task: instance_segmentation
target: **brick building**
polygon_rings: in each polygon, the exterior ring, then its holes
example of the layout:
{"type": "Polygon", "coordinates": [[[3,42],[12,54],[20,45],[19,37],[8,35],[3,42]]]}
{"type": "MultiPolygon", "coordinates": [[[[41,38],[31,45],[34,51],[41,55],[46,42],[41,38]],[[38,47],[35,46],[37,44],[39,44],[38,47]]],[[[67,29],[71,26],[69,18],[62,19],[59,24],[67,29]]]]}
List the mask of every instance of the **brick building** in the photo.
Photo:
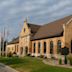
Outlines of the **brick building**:
{"type": "Polygon", "coordinates": [[[34,56],[38,56],[43,55],[47,57],[47,58],[51,58],[49,57],[53,56],[57,58],[59,57],[60,54],[61,56],[61,49],[65,47],[69,48],[69,53],[72,53],[72,16],[68,16],[63,18],[50,23],[42,25],[38,25],[29,23],[26,22],[28,21],[24,21],[24,25],[21,32],[20,31],[19,40],[19,46],[18,51],[20,56],[24,56],[28,54],[30,54],[34,56]]]}

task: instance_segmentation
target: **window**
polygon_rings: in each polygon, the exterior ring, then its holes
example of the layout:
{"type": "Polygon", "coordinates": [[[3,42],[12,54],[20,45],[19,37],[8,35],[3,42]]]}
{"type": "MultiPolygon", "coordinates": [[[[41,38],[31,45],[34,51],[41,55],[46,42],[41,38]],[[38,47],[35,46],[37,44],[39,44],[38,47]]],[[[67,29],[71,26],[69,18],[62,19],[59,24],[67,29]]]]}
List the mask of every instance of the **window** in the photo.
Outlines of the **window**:
{"type": "Polygon", "coordinates": [[[71,54],[72,52],[72,39],[71,41],[71,54]]]}
{"type": "Polygon", "coordinates": [[[40,49],[41,45],[39,41],[38,46],[38,53],[40,53],[40,49]]]}
{"type": "Polygon", "coordinates": [[[53,41],[50,41],[50,54],[53,54],[53,41]]]}
{"type": "Polygon", "coordinates": [[[24,29],[24,33],[26,31],[25,27],[24,29]]]}
{"type": "Polygon", "coordinates": [[[21,47],[21,54],[23,54],[23,47],[21,47]]]}
{"type": "Polygon", "coordinates": [[[16,49],[18,53],[18,49],[19,45],[18,44],[16,49]]]}
{"type": "Polygon", "coordinates": [[[8,46],[8,51],[9,53],[10,49],[8,46]]]}
{"type": "Polygon", "coordinates": [[[28,51],[28,47],[25,47],[25,52],[27,56],[28,51]]]}
{"type": "Polygon", "coordinates": [[[16,44],[15,46],[15,53],[16,51],[16,44]]]}
{"type": "Polygon", "coordinates": [[[2,48],[1,46],[1,51],[3,51],[2,48]]]}
{"type": "Polygon", "coordinates": [[[44,42],[44,53],[46,53],[46,42],[44,42]]]}
{"type": "Polygon", "coordinates": [[[36,44],[34,42],[34,54],[35,52],[36,44]]]}
{"type": "Polygon", "coordinates": [[[61,42],[62,41],[58,40],[57,45],[57,53],[59,54],[61,51],[61,42]]]}
{"type": "Polygon", "coordinates": [[[12,49],[13,51],[13,46],[12,49]]]}

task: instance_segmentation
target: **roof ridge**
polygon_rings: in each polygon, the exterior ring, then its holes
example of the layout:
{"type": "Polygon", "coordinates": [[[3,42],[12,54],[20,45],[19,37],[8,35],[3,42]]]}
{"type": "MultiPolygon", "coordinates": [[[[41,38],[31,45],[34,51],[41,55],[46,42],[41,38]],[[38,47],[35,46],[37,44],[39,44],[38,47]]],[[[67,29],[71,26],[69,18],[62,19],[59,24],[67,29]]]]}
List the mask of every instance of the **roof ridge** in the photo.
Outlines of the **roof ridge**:
{"type": "Polygon", "coordinates": [[[42,25],[35,24],[31,23],[26,23],[30,25],[42,26],[42,25]]]}
{"type": "Polygon", "coordinates": [[[55,22],[62,20],[69,17],[72,17],[72,15],[68,15],[70,16],[64,16],[64,17],[53,21],[45,24],[43,24],[43,26],[54,23],[55,22]]]}
{"type": "Polygon", "coordinates": [[[62,36],[63,36],[63,24],[64,24],[69,21],[72,17],[72,15],[68,16],[67,16],[63,18],[57,20],[44,25],[41,27],[39,29],[35,35],[34,34],[33,40],[44,38],[48,37],[46,38],[51,37],[59,36],[57,37],[62,36]]]}

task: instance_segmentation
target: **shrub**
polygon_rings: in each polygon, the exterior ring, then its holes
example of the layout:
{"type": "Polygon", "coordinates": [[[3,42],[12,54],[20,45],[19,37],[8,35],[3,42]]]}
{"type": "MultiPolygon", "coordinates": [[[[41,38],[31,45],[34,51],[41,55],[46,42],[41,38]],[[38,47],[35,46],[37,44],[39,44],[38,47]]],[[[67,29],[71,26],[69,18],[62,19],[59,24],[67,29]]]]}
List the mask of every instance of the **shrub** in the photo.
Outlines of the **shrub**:
{"type": "Polygon", "coordinates": [[[35,57],[33,54],[32,57],[35,57]]]}
{"type": "Polygon", "coordinates": [[[14,57],[18,57],[17,53],[15,52],[14,51],[12,56],[14,57]]]}
{"type": "Polygon", "coordinates": [[[16,54],[16,52],[13,52],[13,54],[16,54]]]}
{"type": "Polygon", "coordinates": [[[46,55],[44,58],[45,59],[47,59],[46,55]]]}
{"type": "Polygon", "coordinates": [[[55,58],[53,54],[51,54],[51,59],[55,59],[55,58]]]}
{"type": "Polygon", "coordinates": [[[60,57],[59,62],[59,64],[62,64],[62,59],[60,57]]]}
{"type": "Polygon", "coordinates": [[[69,56],[68,54],[68,59],[70,63],[71,66],[72,64],[72,54],[70,54],[69,56]]]}
{"type": "Polygon", "coordinates": [[[7,56],[9,57],[13,57],[11,56],[13,55],[10,51],[7,56]]]}
{"type": "Polygon", "coordinates": [[[40,58],[44,58],[44,55],[40,55],[40,58]]]}
{"type": "Polygon", "coordinates": [[[27,56],[30,56],[30,54],[27,54],[27,56]]]}
{"type": "Polygon", "coordinates": [[[51,56],[51,59],[55,59],[55,57],[51,56]]]}

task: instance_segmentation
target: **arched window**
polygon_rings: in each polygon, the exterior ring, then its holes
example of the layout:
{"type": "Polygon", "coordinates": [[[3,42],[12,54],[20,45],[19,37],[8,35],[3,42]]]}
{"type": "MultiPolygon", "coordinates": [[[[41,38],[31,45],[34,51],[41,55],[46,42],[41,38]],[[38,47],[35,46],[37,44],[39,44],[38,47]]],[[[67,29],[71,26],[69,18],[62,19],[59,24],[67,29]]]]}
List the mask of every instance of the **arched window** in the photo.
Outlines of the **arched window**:
{"type": "Polygon", "coordinates": [[[21,54],[23,54],[23,47],[21,47],[21,54]]]}
{"type": "Polygon", "coordinates": [[[57,45],[57,52],[58,54],[61,53],[61,42],[62,41],[58,40],[57,45]]]}
{"type": "Polygon", "coordinates": [[[53,41],[50,41],[50,54],[53,54],[53,41]]]}
{"type": "Polygon", "coordinates": [[[36,44],[34,42],[34,54],[35,52],[36,44]]]}
{"type": "Polygon", "coordinates": [[[44,53],[46,53],[46,42],[44,42],[44,53]]]}
{"type": "Polygon", "coordinates": [[[72,39],[71,41],[71,54],[72,52],[72,39]]]}
{"type": "Polygon", "coordinates": [[[28,52],[28,47],[26,45],[25,50],[26,56],[28,52]]]}
{"type": "Polygon", "coordinates": [[[18,53],[19,46],[17,44],[17,51],[18,53]]]}
{"type": "Polygon", "coordinates": [[[15,46],[15,53],[16,51],[16,44],[15,46]]]}
{"type": "Polygon", "coordinates": [[[38,53],[40,53],[40,51],[41,45],[39,41],[38,46],[38,53]]]}

